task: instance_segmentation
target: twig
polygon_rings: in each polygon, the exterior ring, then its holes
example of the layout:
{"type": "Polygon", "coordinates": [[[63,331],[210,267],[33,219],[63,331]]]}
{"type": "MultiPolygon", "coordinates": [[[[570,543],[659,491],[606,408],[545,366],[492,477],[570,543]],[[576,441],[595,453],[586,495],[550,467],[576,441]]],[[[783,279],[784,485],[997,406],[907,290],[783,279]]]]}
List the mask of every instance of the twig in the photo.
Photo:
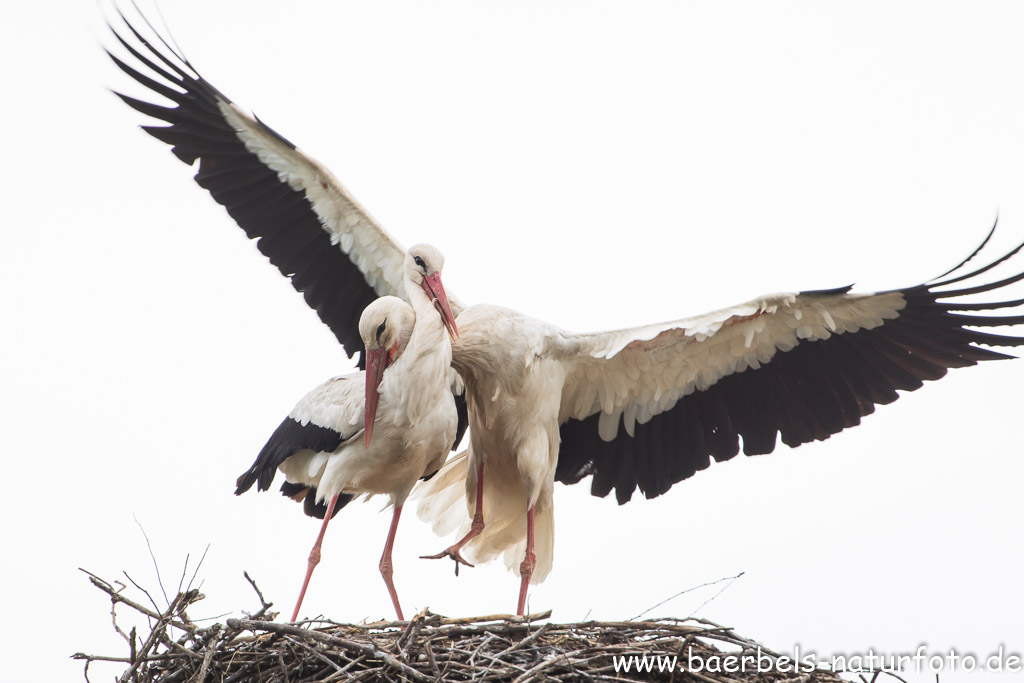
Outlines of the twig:
{"type": "Polygon", "coordinates": [[[84,660],[88,662],[93,661],[101,661],[131,664],[131,659],[124,657],[105,656],[97,655],[90,655],[80,652],[72,654],[70,658],[76,660],[84,660]]]}
{"type": "Polygon", "coordinates": [[[144,594],[150,601],[153,606],[155,612],[159,614],[160,608],[157,602],[155,601],[150,593],[131,578],[126,572],[122,572],[123,574],[133,586],[144,594]]]}
{"type": "MultiPolygon", "coordinates": [[[[500,622],[514,624],[522,624],[535,621],[541,621],[550,618],[552,611],[548,610],[543,612],[521,616],[506,614],[496,614],[474,617],[452,618],[429,612],[425,615],[428,624],[441,624],[445,625],[464,624],[474,624],[488,622],[500,622]]],[[[380,621],[366,624],[354,625],[355,627],[373,630],[385,628],[399,627],[404,628],[407,622],[397,621],[380,621]]],[[[335,625],[337,623],[318,620],[310,620],[335,625]]]]}
{"type": "Polygon", "coordinates": [[[220,624],[215,624],[211,629],[211,633],[208,639],[206,649],[199,672],[193,680],[197,683],[203,683],[205,679],[217,647],[219,640],[219,635],[221,628],[220,624]]]}
{"type": "Polygon", "coordinates": [[[339,638],[322,632],[289,625],[243,619],[229,619],[227,623],[231,626],[238,626],[253,631],[262,630],[305,637],[354,650],[381,659],[390,666],[397,669],[414,680],[429,681],[430,679],[376,646],[339,638]]]}
{"type": "MultiPolygon", "coordinates": [[[[624,657],[675,657],[684,664],[672,672],[651,671],[649,679],[685,683],[842,683],[835,673],[821,670],[804,674],[779,670],[717,674],[706,670],[686,671],[686,659],[691,655],[708,661],[718,656],[752,656],[758,649],[778,663],[779,655],[721,625],[703,618],[634,620],[618,622],[530,623],[547,615],[535,615],[528,619],[501,620],[500,615],[451,618],[423,611],[410,621],[353,625],[319,620],[316,628],[277,623],[263,618],[230,619],[201,629],[184,613],[201,596],[195,588],[177,595],[166,610],[157,612],[120,594],[124,590],[86,572],[92,583],[109,595],[113,605],[126,605],[150,620],[150,633],[128,635],[130,657],[110,657],[76,654],[74,658],[85,660],[84,675],[88,683],[92,661],[116,662],[127,667],[118,680],[142,683],[242,683],[252,680],[291,682],[317,680],[334,682],[391,680],[490,683],[549,681],[634,681],[637,670],[627,673],[620,668],[624,657]],[[180,628],[184,635],[172,637],[172,628],[180,628]]],[[[265,608],[270,607],[251,578],[244,574],[265,608]]]]}
{"type": "MultiPolygon", "coordinates": [[[[267,602],[253,579],[248,575],[247,571],[243,571],[243,575],[256,593],[261,604],[260,610],[250,615],[249,618],[254,619],[263,619],[269,609],[273,606],[273,602],[267,602]]],[[[273,619],[276,614],[274,615],[270,615],[269,618],[273,619]]]]}
{"type": "MultiPolygon", "coordinates": [[[[190,590],[192,587],[195,581],[199,571],[203,564],[210,548],[210,544],[207,544],[200,559],[195,568],[187,586],[185,590],[190,590]]],[[[188,560],[186,557],[186,569],[187,567],[188,560]]],[[[179,585],[179,591],[180,589],[180,583],[179,585]]]]}
{"type": "Polygon", "coordinates": [[[159,617],[157,626],[153,628],[152,632],[143,645],[138,655],[127,672],[125,672],[119,680],[122,683],[135,678],[134,674],[147,659],[150,649],[159,642],[159,638],[163,631],[163,626],[170,621],[179,603],[185,596],[185,594],[179,593],[170,605],[165,613],[159,617]]]}
{"type": "Polygon", "coordinates": [[[150,542],[150,540],[139,520],[133,514],[133,518],[138,526],[145,540],[149,554],[153,562],[154,567],[158,583],[165,600],[168,604],[170,602],[165,589],[164,588],[158,564],[150,542]]]}
{"type": "Polygon", "coordinates": [[[693,610],[689,616],[693,616],[707,605],[714,600],[726,590],[739,578],[744,575],[745,572],[741,572],[730,579],[727,584],[693,610]]]}
{"type": "Polygon", "coordinates": [[[253,579],[248,575],[247,571],[243,571],[243,576],[252,587],[256,593],[263,609],[270,607],[273,603],[268,603],[265,599],[262,593],[258,587],[253,579]]]}
{"type": "MultiPolygon", "coordinates": [[[[95,586],[106,593],[111,597],[112,603],[122,603],[150,618],[156,620],[160,619],[161,615],[134,601],[121,595],[119,591],[115,590],[112,584],[104,580],[85,569],[80,568],[78,569],[90,577],[90,582],[95,586]]],[[[187,625],[179,621],[172,620],[169,623],[179,629],[185,631],[189,630],[187,625]]],[[[115,628],[128,641],[128,636],[118,629],[115,622],[115,628]]]]}
{"type": "Polygon", "coordinates": [[[420,630],[424,627],[425,619],[417,616],[410,622],[408,627],[399,638],[396,644],[400,651],[400,655],[403,660],[407,659],[410,650],[420,630]]]}
{"type": "Polygon", "coordinates": [[[558,659],[565,656],[561,653],[556,653],[551,655],[516,678],[512,683],[522,683],[528,680],[534,675],[554,664],[558,659]]]}
{"type": "MultiPolygon", "coordinates": [[[[746,573],[741,571],[739,574],[729,577],[725,577],[688,588],[673,595],[648,608],[635,616],[628,620],[633,621],[676,598],[680,596],[707,586],[715,585],[724,581],[730,581],[730,585],[734,581],[746,573]]],[[[717,593],[712,599],[718,595],[717,593]]]]}
{"type": "MultiPolygon", "coordinates": [[[[321,653],[314,647],[312,647],[292,636],[285,636],[289,641],[306,650],[316,658],[334,669],[334,674],[344,673],[344,668],[332,661],[321,653]]],[[[281,662],[282,668],[287,668],[282,658],[281,662]]],[[[278,651],[279,660],[282,657],[281,652],[278,651]]]]}
{"type": "Polygon", "coordinates": [[[500,657],[532,644],[548,631],[553,625],[549,623],[544,625],[531,635],[499,653],[496,657],[500,657]]]}

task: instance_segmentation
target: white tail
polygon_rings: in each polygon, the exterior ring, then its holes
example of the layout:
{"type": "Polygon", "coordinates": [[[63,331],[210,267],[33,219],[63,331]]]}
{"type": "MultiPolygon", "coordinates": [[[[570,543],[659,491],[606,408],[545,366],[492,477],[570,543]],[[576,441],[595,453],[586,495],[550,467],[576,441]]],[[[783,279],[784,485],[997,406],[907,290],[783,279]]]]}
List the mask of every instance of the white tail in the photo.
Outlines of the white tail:
{"type": "MultiPolygon", "coordinates": [[[[488,469],[484,481],[484,530],[462,548],[462,555],[473,564],[490,561],[501,555],[508,569],[517,575],[525,553],[526,541],[525,488],[517,471],[506,473],[488,469]]],[[[432,479],[419,485],[411,496],[418,500],[417,517],[430,524],[433,531],[442,537],[457,532],[456,541],[468,532],[474,511],[476,480],[475,471],[470,471],[468,452],[464,451],[448,461],[432,479]]],[[[553,567],[554,527],[553,506],[543,503],[551,497],[541,495],[535,511],[535,543],[536,565],[530,583],[541,583],[553,567]]],[[[500,467],[500,463],[487,462],[488,468],[493,464],[500,467]]]]}

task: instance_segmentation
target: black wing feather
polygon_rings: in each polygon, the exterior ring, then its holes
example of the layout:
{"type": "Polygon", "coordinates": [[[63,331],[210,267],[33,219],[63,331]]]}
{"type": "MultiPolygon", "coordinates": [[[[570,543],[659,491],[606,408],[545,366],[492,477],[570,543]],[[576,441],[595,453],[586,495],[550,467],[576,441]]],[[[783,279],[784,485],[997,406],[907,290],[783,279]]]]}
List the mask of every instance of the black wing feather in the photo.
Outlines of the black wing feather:
{"type": "MultiPolygon", "coordinates": [[[[200,162],[195,180],[220,203],[251,238],[259,240],[257,246],[304,297],[350,355],[361,349],[357,323],[362,310],[378,297],[357,268],[326,233],[304,192],[293,189],[278,178],[277,173],[259,161],[245,146],[221,114],[218,104],[231,101],[198,74],[189,62],[163,42],[163,48],[150,42],[122,16],[134,41],[124,37],[111,27],[117,40],[134,60],[134,65],[107,52],[118,67],[139,84],[176,105],[169,108],[117,93],[124,102],[141,114],[166,122],[168,126],[142,126],[146,132],[168,145],[179,159],[190,165],[200,162]]],[[[294,145],[267,126],[266,131],[294,150],[294,145]]],[[[364,368],[364,359],[360,356],[359,365],[364,368]]]]}
{"type": "MultiPolygon", "coordinates": [[[[282,495],[303,503],[304,514],[319,519],[324,519],[328,506],[327,502],[317,502],[317,491],[316,487],[290,482],[284,482],[281,487],[282,495]]],[[[356,495],[340,493],[331,517],[332,519],[350,502],[354,499],[356,495]]]]}
{"type": "Polygon", "coordinates": [[[288,416],[282,422],[261,450],[252,466],[237,479],[235,495],[239,495],[250,489],[253,484],[258,482],[258,490],[268,490],[276,474],[278,466],[291,456],[301,451],[308,450],[316,452],[334,452],[350,435],[344,435],[330,428],[317,425],[311,422],[302,423],[288,416]]]}
{"type": "MultiPolygon", "coordinates": [[[[984,329],[1024,324],[1024,314],[974,315],[975,311],[1003,311],[1024,305],[1024,299],[978,303],[957,301],[961,297],[994,291],[1024,279],[1024,273],[983,284],[940,292],[939,288],[975,278],[1016,255],[1024,245],[963,276],[900,290],[907,304],[897,317],[869,330],[837,334],[823,340],[801,342],[789,351],[780,351],[766,365],[725,376],[706,389],[684,396],[669,410],[635,426],[632,438],[621,427],[615,440],[605,443],[598,435],[599,414],[582,419],[570,419],[561,426],[561,445],[555,479],[570,485],[592,475],[592,494],[602,497],[614,490],[619,504],[627,502],[637,487],[648,499],[662,494],[676,483],[707,467],[712,457],[718,462],[734,457],[741,448],[746,455],[771,453],[779,436],[788,447],[823,439],[857,424],[879,404],[891,403],[899,397],[898,391],[911,391],[946,374],[946,370],[1013,356],[980,346],[1014,347],[1024,345],[1024,337],[988,332],[984,329]]],[[[805,295],[846,293],[849,287],[803,293],[805,295]]],[[[976,256],[980,248],[942,277],[950,275],[976,256]]]]}

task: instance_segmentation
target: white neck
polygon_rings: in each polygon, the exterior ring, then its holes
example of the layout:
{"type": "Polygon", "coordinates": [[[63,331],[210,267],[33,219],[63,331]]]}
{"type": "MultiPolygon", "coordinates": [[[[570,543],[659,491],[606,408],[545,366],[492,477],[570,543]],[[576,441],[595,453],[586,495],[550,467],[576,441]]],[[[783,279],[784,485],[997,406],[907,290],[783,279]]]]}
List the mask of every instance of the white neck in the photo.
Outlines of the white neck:
{"type": "Polygon", "coordinates": [[[396,417],[404,416],[409,424],[415,424],[436,408],[439,392],[450,392],[449,372],[451,361],[451,341],[440,315],[423,289],[406,280],[407,293],[416,314],[416,319],[410,339],[402,354],[385,373],[381,388],[381,395],[391,402],[397,413],[396,417]]]}

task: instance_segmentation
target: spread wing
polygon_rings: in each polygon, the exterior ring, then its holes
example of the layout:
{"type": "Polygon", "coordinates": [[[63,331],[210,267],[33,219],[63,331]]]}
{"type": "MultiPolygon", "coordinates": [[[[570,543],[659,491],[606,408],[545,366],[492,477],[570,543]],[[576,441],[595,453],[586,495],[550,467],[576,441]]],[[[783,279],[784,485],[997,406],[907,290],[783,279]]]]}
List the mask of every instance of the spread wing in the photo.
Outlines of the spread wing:
{"type": "Polygon", "coordinates": [[[1022,324],[1021,300],[975,303],[968,295],[990,294],[1024,278],[1024,273],[984,284],[966,284],[1017,253],[1022,247],[968,274],[938,282],[879,293],[857,294],[848,288],[766,296],[722,311],[657,325],[590,335],[566,335],[561,342],[568,375],[561,402],[561,446],[556,479],[572,484],[591,474],[593,495],[606,496],[613,488],[620,503],[628,501],[637,487],[650,499],[715,461],[726,461],[739,453],[764,454],[774,450],[778,438],[789,447],[823,439],[858,423],[878,405],[896,401],[899,390],[911,391],[955,368],[1010,356],[982,346],[1008,347],[1024,345],[1024,338],[992,333],[987,328],[1022,324]]]}
{"type": "Polygon", "coordinates": [[[171,106],[145,101],[117,93],[131,108],[170,125],[142,127],[147,133],[171,146],[173,153],[186,164],[199,167],[194,180],[221,204],[250,238],[257,240],[257,247],[291,282],[351,355],[361,348],[357,322],[363,309],[380,295],[405,297],[402,268],[405,250],[356,201],[326,168],[253,116],[247,113],[200,76],[188,61],[153,29],[145,34],[121,15],[126,32],[111,29],[127,55],[124,59],[107,52],[121,70],[171,106]]]}

